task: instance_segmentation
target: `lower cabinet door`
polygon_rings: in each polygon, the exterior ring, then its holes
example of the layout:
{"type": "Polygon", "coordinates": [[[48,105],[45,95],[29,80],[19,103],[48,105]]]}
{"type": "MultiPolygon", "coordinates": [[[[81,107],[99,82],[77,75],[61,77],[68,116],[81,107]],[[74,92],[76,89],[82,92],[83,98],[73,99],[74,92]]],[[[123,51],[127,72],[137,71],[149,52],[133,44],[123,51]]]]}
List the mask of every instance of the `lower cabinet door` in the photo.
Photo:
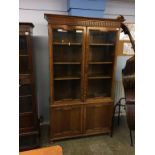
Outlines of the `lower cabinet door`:
{"type": "Polygon", "coordinates": [[[22,151],[29,150],[34,148],[39,147],[39,138],[38,134],[40,134],[36,131],[28,133],[27,133],[23,135],[20,135],[19,138],[19,150],[22,151]]]}
{"type": "Polygon", "coordinates": [[[70,137],[81,134],[82,130],[82,106],[80,105],[66,105],[68,106],[55,107],[51,107],[51,126],[50,133],[51,139],[59,139],[67,137],[70,137]]]}
{"type": "Polygon", "coordinates": [[[93,103],[85,105],[84,111],[85,119],[84,126],[85,130],[85,134],[102,133],[107,133],[111,131],[112,116],[113,110],[113,104],[111,103],[93,103]]]}
{"type": "Polygon", "coordinates": [[[34,117],[32,113],[24,113],[26,114],[21,114],[19,117],[19,129],[20,133],[24,132],[28,132],[32,130],[32,128],[33,130],[35,126],[35,122],[34,117]]]}

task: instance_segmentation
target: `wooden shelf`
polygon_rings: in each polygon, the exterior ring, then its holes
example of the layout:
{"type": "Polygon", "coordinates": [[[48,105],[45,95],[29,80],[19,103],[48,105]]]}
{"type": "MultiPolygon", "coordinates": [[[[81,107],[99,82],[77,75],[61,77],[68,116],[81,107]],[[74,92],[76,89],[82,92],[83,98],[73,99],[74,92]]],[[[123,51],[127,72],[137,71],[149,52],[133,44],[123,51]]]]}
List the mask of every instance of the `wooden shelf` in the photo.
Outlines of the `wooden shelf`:
{"type": "Polygon", "coordinates": [[[54,107],[61,106],[70,105],[74,105],[72,104],[76,105],[82,104],[84,103],[81,103],[80,97],[79,99],[71,98],[67,98],[65,99],[59,100],[55,100],[53,104],[50,106],[54,107]]]}
{"type": "Polygon", "coordinates": [[[19,49],[20,52],[24,52],[28,50],[26,49],[19,49]]]}
{"type": "Polygon", "coordinates": [[[113,64],[113,62],[95,62],[91,61],[91,62],[88,63],[90,64],[113,64]]]}
{"type": "Polygon", "coordinates": [[[19,74],[19,79],[22,79],[31,78],[31,74],[19,74]]]}
{"type": "Polygon", "coordinates": [[[30,79],[20,79],[19,84],[20,82],[20,86],[21,85],[31,84],[32,82],[32,80],[30,79]]]}
{"type": "Polygon", "coordinates": [[[86,99],[86,103],[103,103],[104,102],[108,104],[111,102],[113,102],[113,99],[110,97],[93,97],[95,98],[90,98],[86,99]]]}
{"type": "Polygon", "coordinates": [[[70,76],[72,77],[57,77],[53,79],[55,80],[78,80],[82,78],[78,77],[74,77],[70,76]]]}
{"type": "Polygon", "coordinates": [[[33,131],[31,132],[23,133],[19,133],[20,136],[31,135],[38,134],[38,131],[33,131]]]}
{"type": "Polygon", "coordinates": [[[23,76],[27,77],[32,75],[29,73],[19,73],[19,77],[25,77],[23,76]]]}
{"type": "Polygon", "coordinates": [[[31,74],[29,73],[23,73],[19,74],[19,76],[31,76],[31,74]]]}
{"type": "Polygon", "coordinates": [[[56,107],[62,105],[62,106],[67,105],[74,105],[72,104],[77,105],[82,104],[84,103],[80,100],[82,99],[74,99],[68,98],[66,99],[58,100],[53,102],[51,105],[52,107],[56,107]]]}
{"type": "Polygon", "coordinates": [[[32,95],[22,95],[24,96],[19,96],[20,98],[25,97],[32,97],[32,95]]]}
{"type": "Polygon", "coordinates": [[[92,46],[114,46],[116,44],[112,43],[92,43],[88,45],[92,46]]]}
{"type": "Polygon", "coordinates": [[[89,76],[88,79],[111,79],[113,77],[109,76],[89,76]]]}
{"type": "Polygon", "coordinates": [[[58,64],[62,65],[60,64],[81,64],[81,62],[55,62],[53,63],[57,65],[58,64]]]}
{"type": "Polygon", "coordinates": [[[25,112],[19,113],[19,116],[28,116],[33,114],[33,112],[31,111],[29,112],[25,112]]]}
{"type": "Polygon", "coordinates": [[[83,44],[81,43],[70,43],[72,42],[68,43],[65,43],[53,42],[53,45],[59,45],[72,46],[78,46],[83,44]]]}
{"type": "Polygon", "coordinates": [[[26,56],[24,57],[28,56],[26,57],[30,56],[26,54],[21,54],[18,56],[26,56]]]}

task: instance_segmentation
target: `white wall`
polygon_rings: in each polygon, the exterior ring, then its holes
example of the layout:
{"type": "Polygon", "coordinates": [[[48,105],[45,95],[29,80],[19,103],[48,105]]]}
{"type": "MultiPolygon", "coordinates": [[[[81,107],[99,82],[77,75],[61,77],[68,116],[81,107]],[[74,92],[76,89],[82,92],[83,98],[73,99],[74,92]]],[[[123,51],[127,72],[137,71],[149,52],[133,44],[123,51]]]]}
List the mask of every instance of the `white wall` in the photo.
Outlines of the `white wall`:
{"type": "Polygon", "coordinates": [[[68,14],[67,9],[67,0],[19,0],[19,21],[22,22],[32,22],[35,26],[34,31],[34,35],[41,36],[39,35],[47,36],[47,22],[44,18],[44,14],[46,13],[57,14],[68,14]]]}
{"type": "Polygon", "coordinates": [[[49,116],[49,105],[49,100],[48,102],[49,96],[49,61],[48,40],[48,35],[47,22],[44,18],[44,13],[59,14],[68,14],[67,11],[67,0],[19,0],[19,21],[22,22],[31,22],[35,25],[33,32],[33,58],[35,74],[36,88],[38,106],[38,110],[39,116],[42,115],[44,119],[44,122],[48,122],[49,116]]]}
{"type": "Polygon", "coordinates": [[[107,0],[106,3],[106,5],[104,15],[105,18],[115,18],[119,15],[123,15],[125,18],[127,22],[135,22],[135,4],[134,0],[107,0]]]}
{"type": "MultiPolygon", "coordinates": [[[[68,14],[67,9],[67,0],[19,0],[19,21],[22,22],[31,22],[35,25],[33,33],[34,34],[33,43],[33,56],[34,66],[36,81],[37,93],[38,109],[39,117],[41,114],[44,118],[44,122],[48,122],[49,118],[49,100],[48,102],[49,96],[49,60],[48,43],[48,39],[47,22],[44,18],[44,13],[59,14],[68,14]]],[[[105,13],[104,17],[114,18],[118,16],[120,14],[124,15],[128,22],[129,21],[134,21],[134,3],[128,2],[124,2],[124,0],[107,0],[106,5],[105,13]]],[[[125,1],[129,1],[131,0],[127,0],[125,1]]]]}
{"type": "MultiPolygon", "coordinates": [[[[123,15],[126,20],[125,22],[134,23],[135,23],[135,0],[107,0],[106,3],[104,15],[104,18],[115,18],[119,15],[123,15]]],[[[124,97],[123,89],[122,80],[122,70],[125,66],[126,62],[126,60],[130,58],[130,56],[118,56],[117,59],[116,71],[116,75],[115,79],[116,81],[115,98],[115,103],[120,99],[118,98],[124,97]]]]}

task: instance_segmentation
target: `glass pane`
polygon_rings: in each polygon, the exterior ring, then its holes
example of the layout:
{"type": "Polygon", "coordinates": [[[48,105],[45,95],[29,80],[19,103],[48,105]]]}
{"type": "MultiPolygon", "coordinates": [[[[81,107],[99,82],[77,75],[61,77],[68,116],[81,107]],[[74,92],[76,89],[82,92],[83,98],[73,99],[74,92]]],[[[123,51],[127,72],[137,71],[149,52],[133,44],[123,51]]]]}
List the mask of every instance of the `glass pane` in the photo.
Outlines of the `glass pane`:
{"type": "Polygon", "coordinates": [[[27,95],[31,95],[32,94],[32,90],[31,85],[27,84],[25,85],[21,85],[19,88],[19,95],[22,96],[27,95]]]}
{"type": "Polygon", "coordinates": [[[19,148],[22,149],[36,146],[38,143],[38,137],[35,133],[34,135],[30,134],[31,135],[23,135],[19,137],[19,148]]]}
{"type": "Polygon", "coordinates": [[[19,73],[22,74],[28,74],[29,72],[29,57],[27,56],[19,56],[19,73]]]}
{"type": "Polygon", "coordinates": [[[19,54],[23,55],[21,54],[27,54],[27,41],[26,36],[19,36],[19,54]]]}
{"type": "Polygon", "coordinates": [[[81,30],[77,30],[73,29],[71,30],[57,29],[53,29],[53,42],[58,43],[82,43],[82,41],[83,31],[81,30]]]}
{"type": "Polygon", "coordinates": [[[106,32],[98,30],[90,30],[90,43],[115,43],[116,32],[110,31],[106,32]]]}
{"type": "Polygon", "coordinates": [[[112,75],[113,71],[113,65],[115,48],[116,32],[114,31],[108,31],[94,30],[90,30],[89,33],[89,45],[88,64],[88,87],[87,98],[110,97],[111,97],[112,75]]]}
{"type": "Polygon", "coordinates": [[[90,61],[95,62],[112,62],[114,60],[114,56],[115,46],[90,46],[89,55],[89,61],[92,62],[90,61]]]}
{"type": "Polygon", "coordinates": [[[20,114],[22,112],[28,112],[32,111],[32,96],[27,96],[25,97],[24,95],[23,97],[19,97],[19,110],[20,114]]]}
{"type": "Polygon", "coordinates": [[[80,79],[81,72],[80,74],[81,66],[82,65],[75,65],[71,64],[67,65],[66,64],[64,65],[54,65],[54,76],[55,78],[62,77],[62,78],[69,77],[79,77],[80,79]]]}
{"type": "Polygon", "coordinates": [[[30,115],[25,115],[19,116],[19,128],[24,128],[33,127],[35,122],[34,123],[34,118],[32,114],[30,115]]]}
{"type": "Polygon", "coordinates": [[[82,50],[82,46],[70,45],[72,46],[65,45],[67,46],[61,45],[55,45],[54,44],[53,49],[54,53],[53,51],[54,62],[81,62],[82,50]]]}
{"type": "Polygon", "coordinates": [[[63,29],[53,29],[53,60],[54,66],[53,70],[54,74],[54,99],[55,101],[62,100],[67,100],[80,99],[81,95],[81,72],[82,52],[83,32],[83,30],[77,29],[71,29],[67,30],[63,29]]]}
{"type": "Polygon", "coordinates": [[[91,77],[101,77],[99,76],[103,77],[101,76],[106,77],[112,77],[112,65],[107,64],[109,65],[107,65],[103,64],[105,65],[96,64],[98,65],[94,64],[96,65],[92,64],[94,65],[89,65],[88,76],[91,77]]]}
{"type": "Polygon", "coordinates": [[[64,80],[60,81],[55,81],[54,86],[55,93],[54,94],[54,100],[56,101],[60,100],[75,99],[80,99],[80,94],[81,96],[80,91],[81,93],[80,88],[80,80],[64,80]]]}
{"type": "Polygon", "coordinates": [[[111,95],[111,79],[89,79],[88,82],[88,91],[87,98],[91,98],[102,97],[110,97],[111,95]]]}

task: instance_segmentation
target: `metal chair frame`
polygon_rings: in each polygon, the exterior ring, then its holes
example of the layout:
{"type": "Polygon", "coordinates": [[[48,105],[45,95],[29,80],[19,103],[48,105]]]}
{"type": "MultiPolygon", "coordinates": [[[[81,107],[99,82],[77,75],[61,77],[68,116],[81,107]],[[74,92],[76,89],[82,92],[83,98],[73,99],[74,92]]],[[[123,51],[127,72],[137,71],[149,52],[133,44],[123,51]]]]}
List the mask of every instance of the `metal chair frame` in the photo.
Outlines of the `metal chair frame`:
{"type": "MultiPolygon", "coordinates": [[[[127,98],[123,97],[121,98],[120,98],[118,102],[115,104],[113,112],[112,121],[111,134],[111,138],[113,135],[114,125],[114,121],[116,109],[118,106],[118,111],[117,122],[118,127],[120,123],[120,119],[121,107],[124,107],[125,111],[126,109],[126,104],[122,104],[122,102],[124,99],[126,103],[126,99],[127,98]]],[[[132,132],[129,128],[130,132],[130,134],[131,146],[133,146],[133,140],[132,136],[132,132]]]]}

